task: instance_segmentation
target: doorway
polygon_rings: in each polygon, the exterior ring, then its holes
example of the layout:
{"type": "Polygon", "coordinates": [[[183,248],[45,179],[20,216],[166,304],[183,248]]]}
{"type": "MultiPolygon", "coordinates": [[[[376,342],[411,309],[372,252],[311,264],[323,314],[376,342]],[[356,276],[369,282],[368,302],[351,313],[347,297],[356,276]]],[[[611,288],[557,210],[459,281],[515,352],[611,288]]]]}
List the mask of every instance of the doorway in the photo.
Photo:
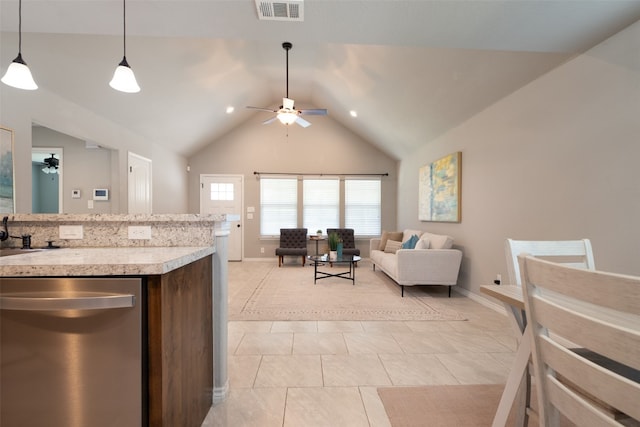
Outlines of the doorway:
{"type": "Polygon", "coordinates": [[[200,177],[200,214],[233,214],[238,216],[239,220],[235,221],[230,221],[230,234],[228,240],[228,257],[229,261],[242,261],[242,251],[243,233],[242,227],[243,175],[214,175],[202,174],[200,177]]]}
{"type": "Polygon", "coordinates": [[[128,214],[140,213],[151,214],[152,212],[151,185],[152,161],[146,158],[130,152],[128,154],[128,214]]]}
{"type": "Polygon", "coordinates": [[[32,213],[63,213],[63,149],[50,147],[32,147],[32,213]],[[57,160],[57,167],[52,167],[51,158],[57,160]]]}

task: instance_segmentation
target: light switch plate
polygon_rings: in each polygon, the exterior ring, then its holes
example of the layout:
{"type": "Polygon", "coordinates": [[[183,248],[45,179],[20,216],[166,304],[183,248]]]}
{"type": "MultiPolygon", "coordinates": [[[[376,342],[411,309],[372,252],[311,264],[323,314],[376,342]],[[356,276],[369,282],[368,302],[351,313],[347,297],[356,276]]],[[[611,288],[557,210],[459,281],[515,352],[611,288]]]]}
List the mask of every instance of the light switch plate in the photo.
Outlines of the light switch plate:
{"type": "Polygon", "coordinates": [[[59,225],[59,238],[62,239],[72,240],[77,239],[83,239],[83,225],[59,225]]]}
{"type": "Polygon", "coordinates": [[[128,226],[128,238],[132,240],[151,240],[151,226],[128,226]]]}

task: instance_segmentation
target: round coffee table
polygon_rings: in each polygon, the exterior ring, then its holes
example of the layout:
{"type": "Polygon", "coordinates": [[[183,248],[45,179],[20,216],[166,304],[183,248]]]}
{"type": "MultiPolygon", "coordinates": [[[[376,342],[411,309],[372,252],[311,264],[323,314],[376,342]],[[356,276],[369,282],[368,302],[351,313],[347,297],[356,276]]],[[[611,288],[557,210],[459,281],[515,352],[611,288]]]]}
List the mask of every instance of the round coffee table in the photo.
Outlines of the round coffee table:
{"type": "Polygon", "coordinates": [[[333,277],[342,278],[342,279],[351,280],[353,285],[355,285],[355,264],[362,259],[360,256],[352,255],[344,255],[331,259],[329,255],[323,254],[325,255],[311,255],[306,258],[314,265],[314,284],[316,284],[317,280],[333,277]],[[336,264],[349,264],[349,270],[336,273],[331,273],[318,270],[318,266],[326,265],[327,263],[336,264]]]}

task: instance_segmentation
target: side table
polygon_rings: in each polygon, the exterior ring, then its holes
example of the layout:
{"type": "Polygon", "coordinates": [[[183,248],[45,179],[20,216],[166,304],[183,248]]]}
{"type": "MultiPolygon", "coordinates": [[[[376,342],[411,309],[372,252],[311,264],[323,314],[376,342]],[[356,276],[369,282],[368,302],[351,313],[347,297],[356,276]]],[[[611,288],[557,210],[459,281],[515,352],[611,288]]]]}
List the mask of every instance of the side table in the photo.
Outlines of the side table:
{"type": "Polygon", "coordinates": [[[310,241],[315,241],[316,250],[315,251],[315,255],[317,256],[321,255],[319,253],[319,242],[328,239],[322,235],[320,236],[316,235],[311,235],[309,238],[310,241]]]}

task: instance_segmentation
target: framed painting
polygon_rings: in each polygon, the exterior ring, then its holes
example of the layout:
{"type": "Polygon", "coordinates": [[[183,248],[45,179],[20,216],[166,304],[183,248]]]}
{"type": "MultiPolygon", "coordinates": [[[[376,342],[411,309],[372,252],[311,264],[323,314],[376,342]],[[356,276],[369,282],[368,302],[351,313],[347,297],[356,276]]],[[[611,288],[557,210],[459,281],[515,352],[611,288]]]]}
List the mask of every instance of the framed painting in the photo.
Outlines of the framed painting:
{"type": "Polygon", "coordinates": [[[437,222],[461,222],[461,152],[455,152],[422,167],[419,171],[419,220],[437,222]]]}
{"type": "Polygon", "coordinates": [[[13,130],[0,125],[0,213],[15,213],[14,186],[14,177],[13,148],[14,141],[13,134],[13,130]]]}

